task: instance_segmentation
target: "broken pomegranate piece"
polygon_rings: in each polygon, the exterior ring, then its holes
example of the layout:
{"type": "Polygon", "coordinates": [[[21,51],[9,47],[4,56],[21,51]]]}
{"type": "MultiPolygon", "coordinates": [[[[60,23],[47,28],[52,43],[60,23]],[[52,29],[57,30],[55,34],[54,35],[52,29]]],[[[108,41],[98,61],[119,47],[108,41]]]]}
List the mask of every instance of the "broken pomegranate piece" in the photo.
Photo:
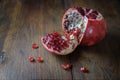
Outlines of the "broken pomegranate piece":
{"type": "Polygon", "coordinates": [[[57,32],[52,32],[54,33],[48,34],[46,36],[41,38],[42,43],[45,48],[49,51],[56,54],[61,55],[66,55],[74,51],[78,44],[77,38],[73,35],[70,35],[69,39],[67,38],[65,37],[67,36],[62,36],[61,34],[57,32]]]}
{"type": "Polygon", "coordinates": [[[90,9],[82,7],[71,7],[73,8],[69,8],[65,13],[62,20],[62,27],[64,31],[67,34],[76,33],[78,34],[78,38],[77,36],[79,43],[79,45],[86,46],[90,46],[95,44],[102,40],[105,37],[106,33],[106,23],[104,18],[101,13],[92,9],[90,9]],[[68,23],[69,21],[69,25],[68,23]],[[81,32],[78,32],[79,31],[81,32]]]}

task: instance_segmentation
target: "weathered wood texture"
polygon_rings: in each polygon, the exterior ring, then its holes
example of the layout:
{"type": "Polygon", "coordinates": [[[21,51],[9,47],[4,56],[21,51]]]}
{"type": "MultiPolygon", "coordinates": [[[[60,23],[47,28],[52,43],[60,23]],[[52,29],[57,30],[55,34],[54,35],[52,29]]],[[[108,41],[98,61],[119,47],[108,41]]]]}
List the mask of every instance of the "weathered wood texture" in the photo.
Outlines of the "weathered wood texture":
{"type": "Polygon", "coordinates": [[[30,80],[51,79],[56,79],[67,80],[67,79],[71,80],[75,79],[84,80],[119,80],[120,78],[120,24],[120,15],[119,17],[120,9],[119,10],[120,6],[119,7],[120,1],[118,0],[112,0],[114,1],[106,0],[0,0],[0,80],[30,80]],[[108,28],[107,29],[107,35],[105,39],[98,44],[94,46],[90,47],[78,47],[72,54],[65,56],[58,56],[51,54],[48,52],[43,48],[40,40],[41,36],[43,36],[54,31],[57,31],[62,33],[61,24],[61,20],[64,13],[67,8],[71,7],[74,6],[83,6],[95,9],[99,11],[103,14],[106,19],[108,28]],[[31,63],[27,60],[29,56],[33,56],[35,59],[39,56],[41,56],[45,59],[43,63],[34,62],[36,63],[31,63]],[[61,69],[61,64],[66,63],[70,61],[73,65],[73,69],[66,71],[61,69]],[[89,71],[89,73],[85,73],[85,74],[80,72],[80,67],[82,66],[86,66],[89,71]],[[32,45],[34,43],[38,43],[40,48],[36,49],[32,49],[32,45]]]}

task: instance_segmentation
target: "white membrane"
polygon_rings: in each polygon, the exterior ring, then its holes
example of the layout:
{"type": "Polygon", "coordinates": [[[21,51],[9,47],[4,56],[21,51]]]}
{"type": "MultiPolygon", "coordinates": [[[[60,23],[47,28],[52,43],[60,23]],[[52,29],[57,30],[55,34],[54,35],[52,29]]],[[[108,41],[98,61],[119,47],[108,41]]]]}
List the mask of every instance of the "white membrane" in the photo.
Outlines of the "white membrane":
{"type": "Polygon", "coordinates": [[[77,27],[80,28],[80,24],[81,25],[83,20],[83,16],[76,10],[74,10],[69,12],[65,15],[68,15],[68,18],[67,18],[69,21],[70,22],[68,26],[67,25],[68,29],[68,30],[72,30],[73,28],[77,29],[77,27]],[[75,16],[73,18],[73,13],[75,16]]]}

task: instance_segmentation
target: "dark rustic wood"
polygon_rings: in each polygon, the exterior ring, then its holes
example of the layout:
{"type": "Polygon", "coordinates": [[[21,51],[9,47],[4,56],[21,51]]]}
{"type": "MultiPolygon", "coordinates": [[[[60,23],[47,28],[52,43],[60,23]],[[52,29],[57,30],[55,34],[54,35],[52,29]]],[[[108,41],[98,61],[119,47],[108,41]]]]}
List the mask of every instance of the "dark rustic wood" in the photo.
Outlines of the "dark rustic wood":
{"type": "Polygon", "coordinates": [[[120,47],[120,17],[119,15],[120,11],[119,0],[110,1],[108,0],[0,0],[0,80],[30,80],[51,79],[72,80],[76,79],[83,80],[119,80],[120,78],[120,51],[119,53],[120,47]],[[61,19],[66,9],[73,6],[83,6],[95,9],[99,11],[103,14],[106,19],[108,28],[107,29],[107,35],[105,39],[99,43],[94,46],[88,47],[78,47],[72,54],[65,56],[58,56],[51,54],[43,48],[43,47],[40,40],[41,36],[43,36],[54,31],[58,31],[58,32],[62,33],[61,24],[61,19]],[[36,63],[31,63],[27,60],[29,56],[33,56],[35,59],[39,56],[40,56],[44,58],[44,62],[42,63],[34,62],[36,63]],[[70,61],[73,65],[72,69],[70,70],[64,71],[66,70],[61,69],[61,64],[66,63],[70,61]],[[83,73],[80,71],[80,67],[81,67],[84,66],[90,71],[87,73],[83,73]],[[32,45],[34,43],[38,43],[40,48],[36,49],[32,49],[32,45]]]}

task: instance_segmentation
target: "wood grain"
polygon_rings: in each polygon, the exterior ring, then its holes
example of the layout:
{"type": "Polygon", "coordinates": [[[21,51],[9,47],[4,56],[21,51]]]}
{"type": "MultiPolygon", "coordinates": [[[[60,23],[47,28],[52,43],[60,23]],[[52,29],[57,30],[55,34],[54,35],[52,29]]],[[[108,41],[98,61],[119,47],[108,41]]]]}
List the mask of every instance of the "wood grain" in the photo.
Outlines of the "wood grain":
{"type": "Polygon", "coordinates": [[[120,2],[117,0],[112,1],[106,0],[68,0],[31,0],[0,0],[0,80],[33,80],[50,79],[71,80],[77,80],[75,79],[84,80],[119,80],[120,78],[120,56],[119,52],[120,46],[120,20],[119,12],[120,12],[119,8],[120,8],[119,4],[120,2]],[[107,35],[105,39],[99,43],[94,46],[88,47],[81,47],[79,46],[72,54],[65,56],[58,56],[51,54],[43,48],[42,44],[41,43],[40,38],[48,33],[50,33],[56,31],[63,33],[61,27],[61,20],[65,10],[73,6],[83,6],[95,9],[99,11],[103,14],[106,19],[108,28],[107,29],[107,35]],[[43,57],[44,61],[43,63],[33,62],[35,63],[31,63],[27,60],[29,56],[33,56],[36,60],[39,56],[43,57]],[[73,68],[70,70],[64,71],[66,70],[61,69],[61,64],[66,63],[67,63],[70,62],[73,64],[73,68]],[[80,71],[80,67],[81,67],[84,66],[89,70],[89,73],[85,73],[85,74],[80,71]],[[37,49],[32,49],[32,44],[36,42],[39,46],[39,48],[37,49]]]}

